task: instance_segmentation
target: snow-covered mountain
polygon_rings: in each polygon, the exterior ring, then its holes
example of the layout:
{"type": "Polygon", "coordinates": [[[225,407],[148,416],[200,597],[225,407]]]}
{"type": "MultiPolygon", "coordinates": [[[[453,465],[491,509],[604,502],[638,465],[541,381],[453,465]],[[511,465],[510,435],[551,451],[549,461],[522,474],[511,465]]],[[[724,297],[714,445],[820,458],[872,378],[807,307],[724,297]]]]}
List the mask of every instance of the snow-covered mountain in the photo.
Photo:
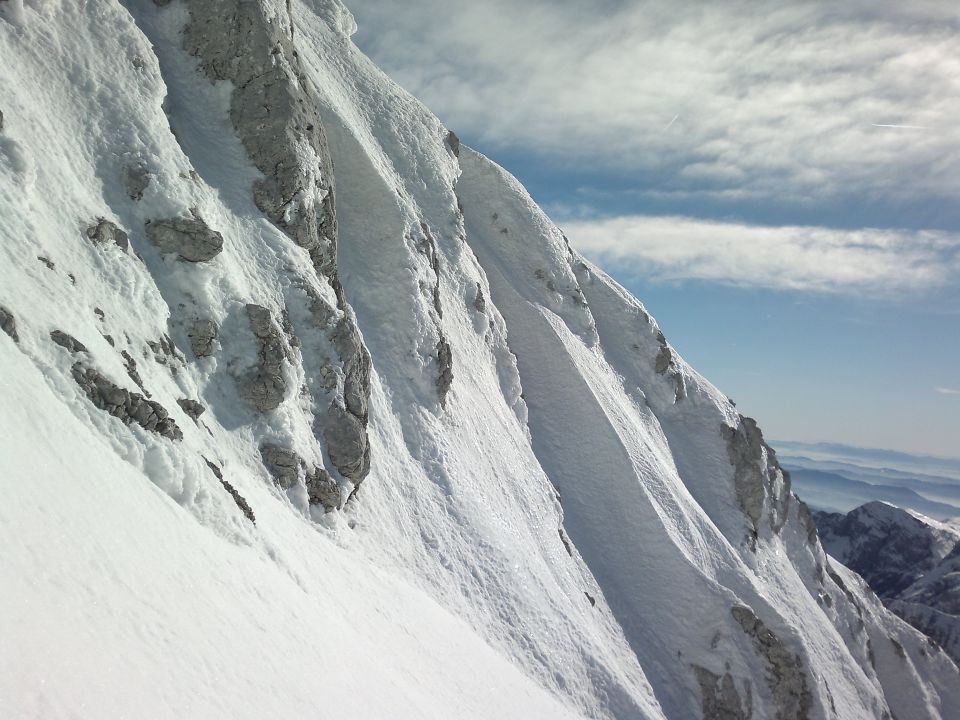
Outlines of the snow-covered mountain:
{"type": "Polygon", "coordinates": [[[960,526],[942,522],[881,502],[871,502],[844,514],[815,512],[814,516],[824,547],[830,555],[863,577],[889,608],[943,646],[955,661],[960,662],[960,526]]]}
{"type": "Polygon", "coordinates": [[[960,704],[960,674],[949,657],[888,611],[857,576],[826,558],[812,521],[755,425],[677,355],[639,301],[579,255],[509,173],[461,143],[428,110],[384,76],[350,42],[354,19],[337,0],[0,0],[0,326],[0,468],[0,716],[13,718],[212,717],[449,718],[948,718],[960,704]]]}

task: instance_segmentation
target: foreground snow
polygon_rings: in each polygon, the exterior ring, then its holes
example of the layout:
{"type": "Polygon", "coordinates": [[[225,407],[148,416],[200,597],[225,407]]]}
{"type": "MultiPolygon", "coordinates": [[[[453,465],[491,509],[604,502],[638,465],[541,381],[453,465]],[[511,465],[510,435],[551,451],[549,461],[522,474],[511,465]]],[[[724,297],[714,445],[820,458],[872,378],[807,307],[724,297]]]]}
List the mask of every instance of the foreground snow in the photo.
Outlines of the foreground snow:
{"type": "Polygon", "coordinates": [[[0,136],[0,305],[16,317],[18,342],[2,333],[0,558],[0,711],[9,717],[524,717],[689,718],[722,711],[752,717],[947,717],[960,700],[957,667],[883,607],[855,575],[831,566],[774,460],[730,403],[677,356],[639,302],[576,253],[512,177],[483,156],[453,142],[436,118],[379,72],[349,41],[353,19],[337,1],[261,2],[274,22],[291,29],[307,81],[315,86],[335,172],[340,279],[372,358],[369,405],[370,474],[349,501],[331,513],[307,503],[305,487],[276,488],[259,456],[264,442],[283,445],[325,468],[345,492],[355,485],[338,473],[316,428],[329,343],[310,323],[310,299],[335,295],[306,253],[259,212],[249,190],[257,174],[229,122],[229,83],[210,84],[181,45],[189,3],[61,1],[0,10],[4,128],[0,136]],[[253,302],[290,322],[282,372],[288,391],[278,408],[258,413],[238,396],[236,377],[262,355],[242,313],[253,302]],[[75,380],[78,357],[128,391],[150,393],[183,431],[178,441],[121,422],[93,405],[75,380]],[[188,264],[158,250],[144,236],[147,219],[198,216],[224,236],[223,252],[208,262],[188,264]],[[221,328],[210,357],[191,353],[189,312],[214,317],[221,328]],[[133,251],[91,243],[85,231],[103,217],[128,231],[133,251]],[[138,200],[122,180],[131,163],[147,167],[151,180],[138,200]],[[256,515],[252,524],[206,462],[212,461],[256,515]],[[50,340],[52,330],[67,332],[87,349],[72,351],[50,340]],[[195,423],[177,403],[185,398],[207,407],[195,423]],[[163,354],[150,347],[167,334],[181,351],[163,354]]]}

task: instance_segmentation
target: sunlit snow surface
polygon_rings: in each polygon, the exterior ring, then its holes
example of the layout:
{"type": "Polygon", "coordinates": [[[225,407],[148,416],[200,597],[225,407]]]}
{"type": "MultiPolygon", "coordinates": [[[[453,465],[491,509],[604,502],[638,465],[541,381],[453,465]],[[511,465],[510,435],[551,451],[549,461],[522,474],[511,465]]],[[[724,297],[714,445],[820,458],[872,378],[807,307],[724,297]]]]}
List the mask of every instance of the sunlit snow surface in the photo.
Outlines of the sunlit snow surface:
{"type": "Polygon", "coordinates": [[[246,302],[292,308],[291,321],[303,344],[289,380],[296,387],[310,382],[310,364],[325,348],[306,328],[291,275],[311,276],[309,258],[255,209],[249,189],[255,174],[226,116],[229,87],[199,77],[177,34],[188,16],[183,3],[50,0],[0,9],[0,219],[0,303],[16,316],[20,344],[1,334],[0,419],[0,716],[19,718],[261,718],[700,717],[701,699],[693,665],[750,682],[754,717],[774,716],[767,667],[730,613],[732,605],[747,605],[808,667],[812,717],[881,717],[889,706],[898,718],[947,717],[960,703],[957,668],[883,608],[854,575],[836,568],[859,610],[832,580],[817,584],[822,549],[809,544],[794,501],[780,535],[764,524],[751,552],[720,424],[736,424],[736,410],[679,358],[670,374],[655,373],[658,329],[634,298],[575,253],[509,173],[464,146],[454,158],[439,120],[380,73],[351,43],[351,15],[334,0],[292,3],[297,49],[319,96],[336,173],[340,275],[373,359],[370,476],[344,511],[308,517],[272,485],[258,458],[257,441],[266,436],[305,450],[314,447],[309,403],[296,394],[271,414],[255,416],[237,397],[229,368],[247,363],[257,350],[238,318],[246,302]],[[185,435],[179,444],[122,424],[91,406],[70,375],[74,357],[48,339],[57,328],[85,343],[91,361],[116,383],[132,389],[119,350],[135,356],[144,385],[174,416],[185,435]],[[193,207],[226,238],[223,255],[200,267],[165,259],[144,238],[144,220],[183,212],[193,207]],[[190,302],[218,309],[222,331],[217,355],[176,366],[158,364],[144,348],[169,330],[168,319],[190,302]],[[125,228],[142,258],[90,244],[83,230],[100,215],[125,228]],[[454,380],[445,406],[438,401],[436,346],[441,331],[452,347],[454,380]],[[127,197],[119,177],[131,160],[148,164],[153,180],[138,203],[127,197]],[[257,514],[256,527],[246,520],[205,464],[214,459],[257,514]],[[181,397],[199,398],[209,407],[198,425],[178,410],[181,397]]]}

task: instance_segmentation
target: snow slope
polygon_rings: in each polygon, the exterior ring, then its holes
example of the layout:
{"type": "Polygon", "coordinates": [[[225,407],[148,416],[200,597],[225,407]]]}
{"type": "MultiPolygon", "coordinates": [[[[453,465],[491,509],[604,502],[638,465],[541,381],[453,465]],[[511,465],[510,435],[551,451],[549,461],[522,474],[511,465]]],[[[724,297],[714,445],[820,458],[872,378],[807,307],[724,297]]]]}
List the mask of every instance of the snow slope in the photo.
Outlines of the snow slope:
{"type": "Polygon", "coordinates": [[[552,717],[647,718],[731,717],[946,718],[960,703],[960,675],[949,658],[886,610],[859,579],[828,561],[808,516],[754,425],[676,355],[638,301],[578,255],[511,175],[456,140],[427,109],[384,76],[350,42],[354,19],[337,0],[217,0],[214,23],[184,34],[208,9],[199,0],[0,2],[0,273],[1,334],[0,511],[0,709],[4,717],[552,717]],[[249,48],[279,79],[262,92],[268,113],[276,88],[317,105],[325,141],[312,126],[260,131],[267,151],[292,142],[322,176],[315,188],[300,187],[280,222],[252,191],[265,177],[231,111],[242,88],[210,77],[211,48],[254,7],[258,19],[249,48]],[[369,474],[340,472],[336,413],[352,397],[368,411],[369,474]],[[220,233],[223,250],[192,263],[152,241],[148,229],[170,217],[220,233]],[[335,188],[336,272],[316,261],[290,225],[325,199],[335,188]],[[360,401],[337,332],[354,319],[372,363],[360,401]],[[130,247],[103,239],[104,220],[125,231],[130,247]],[[217,335],[200,337],[196,320],[210,320],[217,335]],[[281,468],[264,447],[287,452],[281,468]]]}

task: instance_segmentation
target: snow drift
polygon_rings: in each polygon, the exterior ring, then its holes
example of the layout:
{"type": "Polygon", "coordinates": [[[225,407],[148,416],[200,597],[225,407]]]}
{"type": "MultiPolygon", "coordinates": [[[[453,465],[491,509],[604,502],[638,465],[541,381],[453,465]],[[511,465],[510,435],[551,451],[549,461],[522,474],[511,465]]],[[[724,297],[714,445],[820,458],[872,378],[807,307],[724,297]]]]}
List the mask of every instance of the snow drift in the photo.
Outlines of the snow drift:
{"type": "Polygon", "coordinates": [[[0,508],[0,710],[5,717],[244,717],[945,718],[960,704],[960,675],[948,656],[886,610],[858,577],[827,560],[811,520],[756,426],[677,355],[639,302],[577,253],[510,174],[459,142],[428,110],[385,77],[350,42],[354,21],[338,0],[91,0],[0,3],[0,236],[2,504],[0,508]]]}

